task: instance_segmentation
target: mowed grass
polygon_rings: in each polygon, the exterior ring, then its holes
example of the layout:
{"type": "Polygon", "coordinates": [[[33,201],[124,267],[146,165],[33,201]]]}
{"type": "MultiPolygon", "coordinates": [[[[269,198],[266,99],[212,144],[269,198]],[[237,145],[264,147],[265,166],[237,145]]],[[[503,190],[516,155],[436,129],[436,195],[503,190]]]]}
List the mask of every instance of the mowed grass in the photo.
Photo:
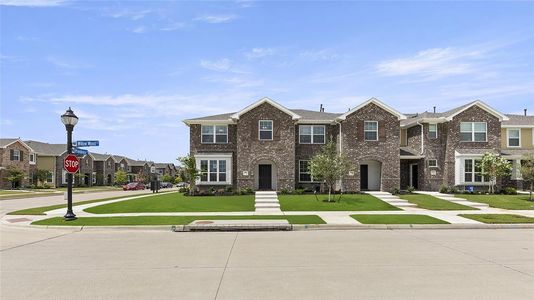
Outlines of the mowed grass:
{"type": "Polygon", "coordinates": [[[33,222],[32,225],[45,225],[50,226],[54,225],[61,226],[123,226],[146,225],[185,225],[197,220],[286,220],[292,224],[325,224],[325,221],[316,215],[275,216],[263,215],[255,216],[146,216],[124,217],[82,217],[72,221],[65,221],[60,217],[56,217],[33,222]]]}
{"type": "Polygon", "coordinates": [[[363,211],[400,210],[400,209],[376,198],[376,197],[366,194],[346,194],[342,196],[340,201],[337,201],[340,195],[334,195],[332,196],[337,202],[326,202],[328,195],[317,195],[317,199],[314,195],[280,195],[278,196],[281,208],[284,211],[363,211]]]}
{"type": "Polygon", "coordinates": [[[420,208],[431,210],[477,210],[477,208],[470,207],[441,199],[435,197],[430,195],[420,194],[406,194],[404,195],[399,195],[400,198],[408,201],[411,203],[415,204],[420,208]]]}
{"type": "Polygon", "coordinates": [[[507,224],[528,223],[534,223],[534,218],[519,215],[509,214],[460,214],[459,216],[477,221],[490,224],[507,224]]]}
{"type": "Polygon", "coordinates": [[[350,216],[362,224],[451,224],[447,222],[427,215],[405,215],[407,214],[399,215],[388,214],[382,215],[366,215],[359,214],[350,216]]]}
{"type": "Polygon", "coordinates": [[[458,194],[454,197],[462,198],[470,201],[488,204],[490,207],[506,209],[513,210],[534,210],[534,201],[529,201],[529,195],[499,195],[501,194],[493,195],[484,195],[462,194],[458,194]]]}
{"type": "Polygon", "coordinates": [[[254,211],[254,195],[224,196],[184,196],[182,193],[172,192],[170,193],[162,194],[141,198],[123,201],[92,207],[85,210],[87,212],[97,214],[120,213],[155,212],[225,212],[248,211],[254,211]]]}
{"type": "MultiPolygon", "coordinates": [[[[48,211],[62,208],[66,208],[68,206],[65,204],[56,204],[58,205],[54,205],[38,207],[26,209],[15,211],[8,213],[8,215],[45,215],[44,211],[45,212],[48,211]]],[[[101,202],[111,200],[129,197],[130,196],[118,196],[116,197],[115,197],[99,199],[83,201],[73,203],[73,207],[74,206],[93,203],[97,202],[101,202]]]]}

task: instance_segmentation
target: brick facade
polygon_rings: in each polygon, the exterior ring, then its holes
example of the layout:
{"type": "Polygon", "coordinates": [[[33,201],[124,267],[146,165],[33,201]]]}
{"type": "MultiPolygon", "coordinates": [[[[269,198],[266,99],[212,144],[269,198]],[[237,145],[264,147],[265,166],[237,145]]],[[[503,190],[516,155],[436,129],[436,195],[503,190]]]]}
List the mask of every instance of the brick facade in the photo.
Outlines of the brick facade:
{"type": "Polygon", "coordinates": [[[0,166],[2,167],[0,170],[0,189],[8,189],[12,187],[10,182],[5,179],[8,174],[5,168],[12,166],[24,172],[25,176],[20,182],[16,183],[17,187],[25,187],[29,185],[29,178],[30,170],[29,155],[30,151],[20,141],[16,141],[5,148],[0,148],[0,166]],[[21,151],[21,160],[11,160],[11,150],[16,150],[21,151]]]}

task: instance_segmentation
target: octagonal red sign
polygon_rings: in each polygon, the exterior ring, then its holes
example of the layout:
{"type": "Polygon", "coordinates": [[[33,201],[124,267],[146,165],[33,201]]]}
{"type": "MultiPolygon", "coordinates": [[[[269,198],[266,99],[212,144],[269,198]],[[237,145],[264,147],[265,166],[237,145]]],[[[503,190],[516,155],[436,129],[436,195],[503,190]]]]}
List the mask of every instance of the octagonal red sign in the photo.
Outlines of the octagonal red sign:
{"type": "Polygon", "coordinates": [[[72,173],[76,173],[79,169],[80,165],[79,160],[74,154],[68,154],[64,159],[64,168],[67,172],[72,173]]]}

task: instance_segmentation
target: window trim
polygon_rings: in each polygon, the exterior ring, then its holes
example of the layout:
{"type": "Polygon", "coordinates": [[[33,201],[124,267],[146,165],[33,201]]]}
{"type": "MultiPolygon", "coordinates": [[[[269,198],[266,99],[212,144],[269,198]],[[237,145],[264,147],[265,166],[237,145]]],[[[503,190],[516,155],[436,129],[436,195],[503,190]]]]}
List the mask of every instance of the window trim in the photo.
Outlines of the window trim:
{"type": "Polygon", "coordinates": [[[221,153],[223,154],[201,154],[195,155],[196,165],[197,169],[201,171],[201,161],[208,161],[207,177],[207,181],[202,181],[200,175],[196,180],[196,185],[232,185],[232,154],[221,153]],[[220,161],[226,161],[226,172],[224,172],[226,175],[226,181],[210,181],[210,170],[209,172],[210,165],[210,161],[214,160],[217,161],[217,180],[219,179],[220,171],[220,161]]]}
{"type": "Polygon", "coordinates": [[[35,153],[29,153],[29,164],[33,164],[32,165],[36,164],[37,156],[35,153]],[[32,159],[33,156],[33,161],[32,159]]]}
{"type": "Polygon", "coordinates": [[[363,135],[364,141],[379,141],[379,126],[378,121],[364,121],[363,126],[363,135]],[[376,130],[370,131],[372,130],[366,130],[365,127],[365,123],[376,123],[376,130]],[[372,140],[371,139],[367,139],[365,133],[368,132],[376,132],[376,139],[372,140]]]}
{"type": "Polygon", "coordinates": [[[274,124],[273,120],[263,119],[259,120],[258,121],[258,140],[261,141],[272,141],[274,138],[274,124]],[[271,138],[269,139],[262,139],[261,136],[261,131],[270,131],[268,130],[262,130],[261,127],[261,122],[270,122],[271,124],[271,128],[270,130],[271,134],[271,138]]]}
{"type": "Polygon", "coordinates": [[[488,138],[488,129],[487,122],[479,122],[473,121],[469,121],[467,122],[460,122],[460,142],[487,142],[488,138]],[[485,133],[485,140],[483,141],[476,141],[475,138],[475,134],[477,133],[481,133],[483,132],[481,131],[475,131],[475,124],[478,123],[485,124],[485,130],[483,133],[485,133]],[[471,134],[471,140],[469,141],[462,141],[461,138],[461,133],[469,133],[466,131],[462,131],[461,126],[463,123],[467,123],[471,124],[471,131],[469,131],[471,134]]]}
{"type": "Polygon", "coordinates": [[[13,157],[12,155],[13,160],[11,161],[21,161],[21,156],[20,152],[22,152],[18,149],[13,149],[13,157]],[[14,154],[17,153],[16,155],[14,154]]]}
{"type": "Polygon", "coordinates": [[[462,160],[463,164],[463,184],[468,185],[482,185],[487,183],[486,179],[485,181],[485,176],[481,175],[481,181],[475,181],[476,174],[479,173],[479,174],[482,172],[476,172],[476,161],[480,161],[480,157],[479,159],[475,158],[466,158],[462,160]],[[469,160],[472,161],[472,170],[470,173],[472,176],[472,181],[468,181],[465,179],[465,175],[467,172],[465,168],[465,162],[469,160]]]}
{"type": "Polygon", "coordinates": [[[438,124],[436,123],[429,123],[428,130],[428,138],[431,139],[437,139],[438,137],[438,124]],[[431,131],[430,128],[431,125],[434,125],[435,127],[435,131],[431,131]],[[435,137],[431,137],[430,133],[435,132],[435,137]]]}
{"type": "Polygon", "coordinates": [[[314,125],[304,124],[300,124],[299,126],[298,124],[299,134],[299,144],[325,144],[326,140],[326,126],[324,125],[314,125]],[[305,143],[301,142],[301,135],[302,135],[300,131],[301,126],[307,126],[311,127],[311,138],[310,143],[305,143]],[[323,142],[319,143],[316,143],[314,140],[314,133],[315,127],[322,127],[323,129],[323,135],[322,133],[323,138],[323,142]]]}
{"type": "Polygon", "coordinates": [[[438,168],[438,166],[437,159],[427,159],[427,166],[430,168],[438,168]],[[431,165],[430,163],[431,161],[435,162],[435,165],[431,165]]]}
{"type": "Polygon", "coordinates": [[[507,147],[510,148],[521,148],[522,143],[521,138],[521,128],[507,128],[506,141],[507,139],[507,147]],[[518,135],[518,146],[514,146],[510,145],[510,131],[512,131],[513,130],[517,130],[519,134],[518,135]]]}
{"type": "MultiPolygon", "coordinates": [[[[229,140],[228,134],[229,135],[228,125],[226,124],[214,124],[212,125],[201,125],[201,141],[200,139],[201,144],[227,144],[229,140]],[[212,135],[213,139],[213,142],[204,142],[203,140],[203,136],[206,134],[203,134],[202,129],[204,127],[212,127],[213,131],[212,135]],[[217,136],[224,136],[221,134],[217,135],[216,129],[219,125],[219,127],[223,126],[226,127],[226,141],[224,142],[217,142],[217,136]]],[[[207,133],[206,136],[208,135],[207,133]]]]}
{"type": "Polygon", "coordinates": [[[307,161],[309,165],[310,160],[305,160],[299,160],[298,163],[299,173],[298,171],[299,178],[299,182],[304,183],[316,183],[320,181],[315,181],[312,176],[311,171],[307,172],[301,172],[300,166],[301,162],[305,162],[307,161]],[[309,174],[310,176],[310,181],[302,181],[301,178],[301,174],[309,174]]]}

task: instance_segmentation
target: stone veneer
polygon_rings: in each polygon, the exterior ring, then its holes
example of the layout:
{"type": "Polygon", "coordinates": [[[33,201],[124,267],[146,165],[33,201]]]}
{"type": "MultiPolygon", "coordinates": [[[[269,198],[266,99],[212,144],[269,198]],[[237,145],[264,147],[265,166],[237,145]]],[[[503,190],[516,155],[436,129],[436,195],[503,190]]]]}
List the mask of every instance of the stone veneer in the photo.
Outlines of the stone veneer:
{"type": "Polygon", "coordinates": [[[360,191],[360,163],[364,160],[374,160],[381,163],[381,190],[390,191],[400,186],[400,155],[399,151],[400,145],[400,122],[397,117],[373,103],[371,103],[346,117],[341,126],[342,142],[342,152],[349,158],[352,163],[352,171],[355,175],[345,177],[343,189],[349,191],[360,191]],[[363,135],[363,121],[378,121],[378,129],[379,141],[365,141],[363,135]]]}
{"type": "MultiPolygon", "coordinates": [[[[29,155],[30,151],[19,142],[18,141],[5,148],[0,148],[0,165],[3,167],[14,166],[24,172],[25,176],[20,183],[22,187],[29,185],[29,180],[28,175],[30,172],[29,155]],[[10,150],[17,150],[22,151],[23,154],[22,161],[10,161],[10,150]]],[[[4,189],[11,188],[11,183],[4,178],[8,175],[6,170],[0,169],[0,188],[4,189]]]]}

